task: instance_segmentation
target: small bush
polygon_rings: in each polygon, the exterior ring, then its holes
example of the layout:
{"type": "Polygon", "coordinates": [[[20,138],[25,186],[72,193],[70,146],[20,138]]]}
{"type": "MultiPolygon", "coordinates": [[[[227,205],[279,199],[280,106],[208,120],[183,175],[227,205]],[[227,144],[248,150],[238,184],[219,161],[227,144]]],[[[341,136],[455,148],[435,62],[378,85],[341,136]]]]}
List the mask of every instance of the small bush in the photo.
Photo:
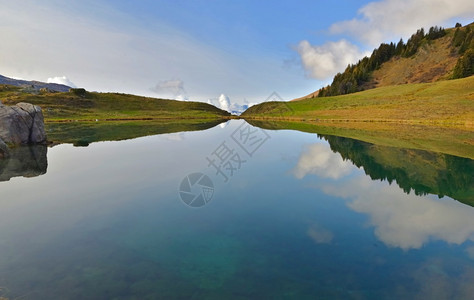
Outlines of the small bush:
{"type": "Polygon", "coordinates": [[[72,144],[76,147],[88,147],[90,143],[89,141],[85,140],[79,140],[75,142],[72,144]]]}
{"type": "Polygon", "coordinates": [[[85,98],[87,94],[87,91],[83,88],[72,88],[68,91],[71,93],[75,95],[80,97],[85,98]]]}

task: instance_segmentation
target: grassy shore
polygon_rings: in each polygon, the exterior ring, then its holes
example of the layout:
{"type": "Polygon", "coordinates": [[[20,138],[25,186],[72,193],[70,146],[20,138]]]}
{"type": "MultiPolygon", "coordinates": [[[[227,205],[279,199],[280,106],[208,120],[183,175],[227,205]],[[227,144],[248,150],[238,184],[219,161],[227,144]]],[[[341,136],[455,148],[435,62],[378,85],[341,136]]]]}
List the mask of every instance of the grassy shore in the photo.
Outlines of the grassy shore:
{"type": "Polygon", "coordinates": [[[411,84],[383,87],[352,94],[333,97],[327,97],[315,98],[292,102],[269,102],[251,107],[242,115],[245,119],[257,126],[269,129],[290,129],[316,133],[333,135],[357,139],[379,145],[425,150],[444,153],[474,159],[474,75],[468,78],[423,84],[411,84]]]}
{"type": "Polygon", "coordinates": [[[382,122],[377,123],[363,122],[300,122],[261,120],[248,120],[252,125],[271,130],[296,130],[304,132],[338,136],[350,138],[378,145],[403,148],[423,150],[447,154],[474,159],[474,131],[455,127],[446,127],[409,124],[386,123],[382,122]]]}
{"type": "Polygon", "coordinates": [[[38,105],[42,108],[46,123],[51,122],[86,121],[93,121],[98,120],[102,121],[137,120],[160,120],[199,119],[205,120],[214,119],[222,119],[230,116],[230,114],[211,105],[199,102],[189,102],[151,98],[125,94],[113,93],[102,93],[88,92],[78,89],[74,91],[66,93],[55,93],[43,92],[37,93],[25,92],[22,88],[5,85],[0,85],[0,98],[5,105],[13,105],[20,102],[26,102],[38,105]]]}
{"type": "Polygon", "coordinates": [[[129,139],[143,136],[184,131],[204,130],[212,127],[232,117],[229,113],[207,103],[158,99],[125,94],[87,92],[82,89],[76,89],[66,93],[30,91],[26,88],[17,87],[8,85],[0,85],[0,98],[5,105],[13,105],[20,102],[28,102],[41,107],[45,118],[45,125],[49,142],[54,143],[72,143],[77,146],[86,146],[91,143],[101,141],[108,141],[129,139]]]}
{"type": "Polygon", "coordinates": [[[350,122],[378,122],[408,124],[416,124],[463,127],[474,129],[474,76],[462,79],[443,81],[433,83],[411,84],[383,87],[352,94],[330,97],[313,98],[294,102],[267,102],[249,108],[242,116],[247,119],[261,120],[312,121],[337,122],[341,121],[350,122]]]}
{"type": "MultiPolygon", "coordinates": [[[[311,99],[295,102],[270,102],[253,106],[242,115],[247,121],[263,128],[272,129],[290,129],[352,138],[380,145],[426,150],[474,159],[474,76],[464,79],[445,81],[427,84],[412,84],[379,88],[349,95],[311,99]]],[[[44,112],[47,132],[49,140],[56,143],[73,143],[77,145],[86,145],[92,142],[107,140],[119,140],[154,134],[209,128],[226,119],[231,118],[230,114],[215,107],[204,103],[157,99],[116,93],[92,93],[78,90],[66,93],[32,93],[18,87],[0,85],[0,98],[4,104],[11,105],[20,102],[28,102],[41,106],[44,112]]]]}

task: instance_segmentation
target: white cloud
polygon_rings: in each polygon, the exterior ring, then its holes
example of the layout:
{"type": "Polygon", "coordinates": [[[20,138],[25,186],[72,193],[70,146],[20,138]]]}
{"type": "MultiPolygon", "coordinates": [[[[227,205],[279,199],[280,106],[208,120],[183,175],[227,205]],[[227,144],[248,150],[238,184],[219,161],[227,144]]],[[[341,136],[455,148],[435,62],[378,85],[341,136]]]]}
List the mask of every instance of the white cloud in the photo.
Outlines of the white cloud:
{"type": "Polygon", "coordinates": [[[301,155],[295,168],[291,171],[296,178],[300,179],[310,174],[317,175],[326,178],[338,179],[350,173],[355,167],[348,161],[344,161],[339,153],[333,153],[329,147],[325,144],[313,144],[315,145],[308,146],[301,155]]]}
{"type": "MultiPolygon", "coordinates": [[[[435,25],[444,26],[453,26],[455,21],[467,20],[472,21],[471,19],[474,14],[474,1],[468,0],[451,1],[447,0],[383,0],[371,2],[359,9],[358,16],[352,19],[336,23],[330,26],[329,32],[334,35],[347,34],[354,39],[360,41],[370,48],[378,47],[380,43],[402,38],[406,39],[418,29],[422,27],[428,28],[435,25]]],[[[348,64],[352,64],[370,53],[361,51],[357,45],[343,39],[336,42],[329,42],[322,45],[312,45],[306,40],[301,41],[296,48],[300,56],[301,62],[308,76],[320,80],[330,79],[338,72],[342,72],[348,64]]]]}
{"type": "Polygon", "coordinates": [[[431,240],[439,240],[454,244],[461,244],[468,240],[474,241],[474,209],[465,207],[466,205],[446,197],[442,199],[434,199],[434,196],[418,196],[411,194],[405,194],[397,185],[390,185],[386,182],[372,181],[366,174],[351,179],[343,185],[339,184],[326,184],[320,187],[327,194],[350,199],[348,206],[356,212],[368,214],[370,218],[370,222],[375,228],[375,235],[388,246],[399,247],[405,250],[421,248],[426,243],[431,240]]]}
{"type": "Polygon", "coordinates": [[[312,45],[306,40],[301,41],[296,48],[300,56],[304,68],[309,76],[321,80],[325,80],[344,70],[349,63],[354,63],[369,53],[360,52],[359,47],[343,39],[336,42],[328,42],[320,46],[312,45]]]}
{"type": "Polygon", "coordinates": [[[73,88],[76,88],[76,85],[65,76],[58,76],[60,77],[55,77],[49,78],[47,79],[47,83],[53,83],[66,85],[73,88]]]}
{"type": "Polygon", "coordinates": [[[147,96],[158,97],[150,88],[160,80],[178,78],[186,83],[186,96],[195,101],[205,101],[213,95],[218,95],[223,90],[239,99],[246,97],[253,102],[261,101],[261,96],[276,85],[287,90],[296,91],[303,86],[307,88],[309,84],[298,71],[290,72],[281,68],[281,59],[279,55],[270,55],[273,48],[264,53],[244,52],[238,48],[228,51],[222,47],[217,38],[206,42],[186,26],[176,26],[176,21],[167,21],[161,18],[147,17],[136,13],[147,7],[147,3],[137,2],[137,11],[123,11],[118,4],[112,1],[95,1],[91,0],[71,1],[66,5],[56,0],[41,1],[27,0],[18,1],[0,0],[0,31],[5,42],[0,43],[0,69],[3,76],[33,79],[49,78],[53,74],[66,74],[79,86],[91,91],[132,93],[147,96]]]}
{"type": "Polygon", "coordinates": [[[219,107],[224,110],[229,111],[230,109],[230,98],[223,94],[221,94],[218,99],[219,107]]]}
{"type": "Polygon", "coordinates": [[[229,112],[235,114],[239,115],[249,107],[248,104],[246,104],[242,105],[231,101],[229,97],[224,94],[222,94],[217,98],[209,99],[208,98],[207,103],[215,106],[221,109],[229,112]]]}
{"type": "Polygon", "coordinates": [[[183,100],[188,100],[185,89],[184,88],[184,83],[183,81],[178,79],[173,79],[175,80],[170,80],[162,81],[156,84],[151,90],[157,94],[160,98],[170,99],[183,100]]]}
{"type": "Polygon", "coordinates": [[[453,26],[455,24],[445,24],[448,22],[453,22],[453,19],[471,19],[474,14],[474,1],[468,0],[459,0],[455,1],[447,0],[385,0],[371,2],[359,9],[359,16],[350,20],[340,22],[333,24],[330,28],[330,32],[334,34],[348,33],[353,37],[367,43],[374,48],[382,42],[401,37],[407,38],[418,29],[422,27],[428,28],[437,25],[453,26]]]}
{"type": "MultiPolygon", "coordinates": [[[[126,14],[115,9],[113,4],[107,5],[100,2],[87,0],[67,5],[55,5],[50,2],[38,3],[31,0],[21,2],[0,0],[0,29],[4,38],[9,43],[0,43],[0,51],[2,58],[0,66],[3,75],[35,79],[48,78],[43,74],[68,74],[76,84],[89,90],[122,92],[156,96],[150,89],[156,82],[152,78],[178,78],[186,82],[187,91],[195,95],[201,96],[214,91],[216,83],[222,84],[222,69],[234,69],[233,62],[229,62],[228,55],[159,20],[155,20],[146,27],[142,26],[132,14],[126,14]]],[[[236,80],[236,74],[230,74],[229,78],[236,80]]]]}
{"type": "Polygon", "coordinates": [[[230,108],[230,112],[234,114],[238,114],[239,115],[250,107],[249,104],[243,104],[243,105],[236,103],[232,103],[230,108]]]}

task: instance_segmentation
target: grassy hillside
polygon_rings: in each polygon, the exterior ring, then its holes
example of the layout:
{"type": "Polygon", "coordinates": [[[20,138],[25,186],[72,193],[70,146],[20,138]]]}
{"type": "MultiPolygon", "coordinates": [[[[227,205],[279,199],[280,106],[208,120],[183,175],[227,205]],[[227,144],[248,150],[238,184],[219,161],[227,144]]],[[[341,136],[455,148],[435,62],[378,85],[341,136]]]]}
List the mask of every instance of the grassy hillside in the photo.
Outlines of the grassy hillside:
{"type": "Polygon", "coordinates": [[[378,121],[383,122],[418,124],[430,124],[458,126],[472,130],[474,126],[474,75],[467,78],[429,83],[399,85],[383,87],[346,95],[327,97],[321,97],[291,102],[267,102],[249,108],[242,116],[247,119],[264,119],[294,121],[347,121],[370,122],[378,121]]]}
{"type": "Polygon", "coordinates": [[[19,87],[7,85],[0,85],[0,98],[5,105],[12,105],[21,102],[26,102],[38,105],[42,108],[46,122],[55,122],[77,120],[81,121],[92,120],[129,120],[152,119],[217,119],[230,116],[230,114],[211,105],[199,102],[189,102],[151,98],[137,96],[125,94],[111,93],[103,93],[87,92],[82,89],[76,89],[70,92],[60,93],[45,92],[35,93],[28,92],[19,87]]]}
{"type": "Polygon", "coordinates": [[[383,43],[373,51],[371,55],[360,60],[356,64],[348,65],[344,72],[336,74],[331,84],[313,93],[295,100],[318,97],[333,96],[347,94],[379,87],[411,83],[427,83],[442,80],[462,78],[474,75],[474,22],[463,27],[458,23],[455,28],[445,29],[435,26],[426,31],[422,28],[412,35],[406,43],[401,39],[398,43],[383,43]]]}
{"type": "Polygon", "coordinates": [[[410,83],[424,83],[450,79],[452,76],[452,72],[460,55],[452,44],[453,34],[454,30],[447,30],[446,36],[433,41],[424,43],[414,55],[409,57],[396,56],[380,66],[381,67],[373,72],[369,82],[365,84],[364,89],[410,83]]]}
{"type": "Polygon", "coordinates": [[[269,129],[291,129],[352,138],[378,145],[438,152],[474,159],[474,76],[468,76],[474,72],[474,23],[464,27],[457,23],[456,28],[445,30],[435,26],[426,32],[420,28],[406,43],[401,41],[397,44],[381,44],[370,56],[363,59],[354,65],[349,65],[343,73],[337,74],[330,86],[290,102],[266,102],[250,108],[241,116],[255,125],[269,129]]]}

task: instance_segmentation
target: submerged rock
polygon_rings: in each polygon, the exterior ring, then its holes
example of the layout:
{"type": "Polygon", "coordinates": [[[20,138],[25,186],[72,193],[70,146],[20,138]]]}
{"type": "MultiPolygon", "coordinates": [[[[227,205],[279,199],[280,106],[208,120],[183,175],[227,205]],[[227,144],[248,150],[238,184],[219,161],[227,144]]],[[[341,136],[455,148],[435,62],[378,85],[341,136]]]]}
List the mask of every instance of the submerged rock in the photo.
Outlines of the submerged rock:
{"type": "Polygon", "coordinates": [[[0,103],[0,140],[4,142],[0,144],[0,151],[2,151],[2,144],[11,145],[41,144],[46,142],[46,135],[44,125],[44,119],[42,111],[40,107],[27,103],[19,103],[14,106],[6,106],[0,103]]]}

